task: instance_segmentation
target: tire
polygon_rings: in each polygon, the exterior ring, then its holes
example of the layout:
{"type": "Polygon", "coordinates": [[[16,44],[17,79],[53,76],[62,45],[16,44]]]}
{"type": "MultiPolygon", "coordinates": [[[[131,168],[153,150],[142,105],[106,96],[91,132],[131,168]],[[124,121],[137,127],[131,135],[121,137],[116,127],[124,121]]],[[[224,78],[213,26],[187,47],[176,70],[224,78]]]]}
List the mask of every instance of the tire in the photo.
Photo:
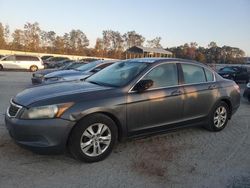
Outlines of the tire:
{"type": "Polygon", "coordinates": [[[230,113],[229,107],[228,106],[225,102],[221,101],[220,102],[216,104],[212,111],[211,111],[209,115],[208,124],[206,126],[207,129],[215,132],[223,130],[226,126],[227,125],[230,113]],[[215,120],[218,119],[217,121],[215,120]]]}
{"type": "Polygon", "coordinates": [[[0,63],[0,71],[4,70],[3,69],[3,67],[0,63]]]}
{"type": "Polygon", "coordinates": [[[68,148],[73,157],[81,161],[88,162],[97,162],[102,160],[106,158],[111,152],[116,142],[117,138],[117,127],[115,123],[112,119],[107,116],[103,114],[94,114],[81,119],[73,129],[69,137],[68,144],[68,148]],[[98,130],[99,132],[101,134],[98,134],[98,130]]]}
{"type": "Polygon", "coordinates": [[[32,72],[36,72],[38,69],[39,68],[35,65],[32,65],[30,68],[31,73],[32,72]]]}

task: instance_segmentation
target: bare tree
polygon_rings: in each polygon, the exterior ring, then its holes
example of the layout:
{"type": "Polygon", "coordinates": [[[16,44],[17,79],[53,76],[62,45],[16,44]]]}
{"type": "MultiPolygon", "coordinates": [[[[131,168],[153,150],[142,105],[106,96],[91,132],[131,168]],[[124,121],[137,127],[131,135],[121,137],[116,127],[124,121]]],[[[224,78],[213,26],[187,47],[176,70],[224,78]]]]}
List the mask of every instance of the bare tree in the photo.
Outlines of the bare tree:
{"type": "Polygon", "coordinates": [[[12,33],[12,37],[13,39],[11,45],[12,49],[16,50],[20,50],[20,49],[22,50],[24,46],[24,34],[23,30],[19,29],[17,29],[12,33]]]}
{"type": "Polygon", "coordinates": [[[157,37],[151,40],[148,40],[147,43],[147,47],[156,48],[162,48],[162,45],[160,43],[161,41],[161,37],[157,37]]]}
{"type": "Polygon", "coordinates": [[[89,45],[89,41],[85,34],[86,33],[84,33],[80,30],[71,30],[70,34],[69,32],[70,46],[73,51],[77,51],[81,52],[82,51],[89,45]]]}
{"type": "Polygon", "coordinates": [[[128,32],[123,35],[123,36],[125,43],[125,47],[128,48],[132,47],[133,46],[142,46],[145,40],[145,38],[141,35],[137,33],[134,31],[128,31],[128,32]]]}
{"type": "Polygon", "coordinates": [[[0,49],[4,49],[6,47],[6,43],[4,33],[4,27],[0,21],[0,49]]]}
{"type": "Polygon", "coordinates": [[[27,22],[24,26],[24,38],[25,46],[28,51],[38,51],[40,46],[40,34],[41,30],[38,23],[36,22],[32,24],[27,22]]]}

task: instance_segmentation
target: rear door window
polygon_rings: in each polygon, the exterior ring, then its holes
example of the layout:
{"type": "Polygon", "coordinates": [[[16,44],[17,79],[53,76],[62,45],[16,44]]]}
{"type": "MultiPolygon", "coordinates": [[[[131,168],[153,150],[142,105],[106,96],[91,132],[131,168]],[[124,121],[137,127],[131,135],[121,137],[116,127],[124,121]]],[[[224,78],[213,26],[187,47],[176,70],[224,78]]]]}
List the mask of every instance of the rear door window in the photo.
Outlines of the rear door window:
{"type": "Polygon", "coordinates": [[[206,82],[206,78],[203,68],[199,66],[188,64],[181,64],[183,72],[184,79],[184,83],[187,84],[193,84],[206,82]]]}

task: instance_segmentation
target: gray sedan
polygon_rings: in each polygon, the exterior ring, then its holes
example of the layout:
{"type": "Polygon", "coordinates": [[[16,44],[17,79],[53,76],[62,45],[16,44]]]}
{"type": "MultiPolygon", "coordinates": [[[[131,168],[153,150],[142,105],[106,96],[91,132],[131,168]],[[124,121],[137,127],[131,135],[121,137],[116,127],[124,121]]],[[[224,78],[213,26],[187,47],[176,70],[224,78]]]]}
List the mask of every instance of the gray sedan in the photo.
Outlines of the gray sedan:
{"type": "Polygon", "coordinates": [[[207,129],[214,132],[223,130],[240,105],[240,90],[235,81],[224,79],[204,64],[187,60],[158,58],[156,59],[135,59],[117,62],[93,75],[84,81],[66,82],[41,86],[25,90],[17,94],[12,100],[5,117],[6,126],[10,134],[17,143],[39,153],[62,152],[67,147],[72,155],[77,159],[88,162],[94,162],[102,160],[110,154],[117,140],[121,141],[128,138],[148,135],[189,126],[201,125],[207,129]]]}

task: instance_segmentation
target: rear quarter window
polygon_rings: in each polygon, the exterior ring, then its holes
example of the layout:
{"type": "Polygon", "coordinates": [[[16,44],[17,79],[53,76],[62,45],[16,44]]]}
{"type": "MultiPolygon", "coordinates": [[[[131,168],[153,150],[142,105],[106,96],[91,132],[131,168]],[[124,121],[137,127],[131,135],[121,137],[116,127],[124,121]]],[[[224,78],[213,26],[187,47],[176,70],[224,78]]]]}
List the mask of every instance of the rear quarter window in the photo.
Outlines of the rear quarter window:
{"type": "Polygon", "coordinates": [[[214,81],[214,77],[213,73],[209,70],[205,68],[204,69],[205,73],[207,81],[207,82],[211,82],[214,81]]]}

